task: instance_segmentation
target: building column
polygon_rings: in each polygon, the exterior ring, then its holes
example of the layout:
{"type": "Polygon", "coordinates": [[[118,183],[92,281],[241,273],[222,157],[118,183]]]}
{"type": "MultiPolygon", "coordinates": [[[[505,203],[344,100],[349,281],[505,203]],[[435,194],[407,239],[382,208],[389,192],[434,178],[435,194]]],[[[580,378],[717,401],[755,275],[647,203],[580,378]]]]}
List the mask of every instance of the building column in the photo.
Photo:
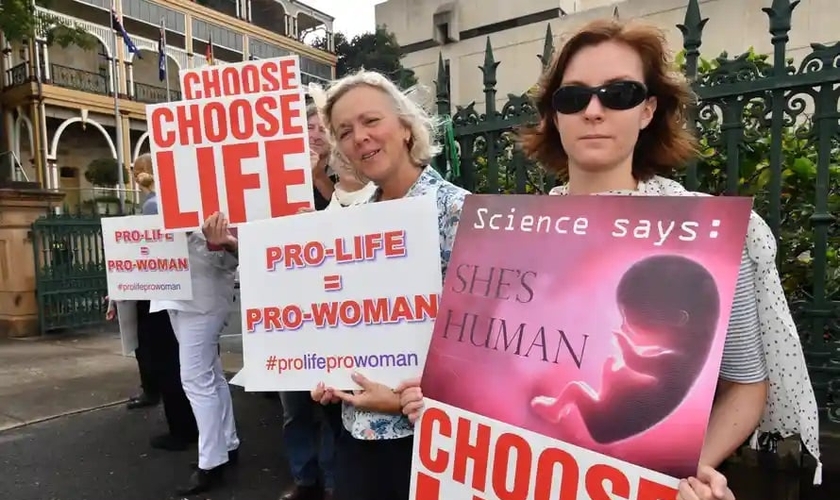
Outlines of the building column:
{"type": "Polygon", "coordinates": [[[114,68],[114,61],[113,57],[105,55],[106,59],[107,77],[107,86],[109,94],[113,96],[116,91],[115,87],[114,68]]]}
{"type": "Polygon", "coordinates": [[[327,21],[325,24],[326,33],[327,51],[331,52],[335,52],[334,39],[334,28],[333,21],[327,21]]]}
{"type": "MultiPolygon", "coordinates": [[[[131,61],[125,63],[127,70],[127,79],[126,83],[127,89],[127,94],[130,99],[134,99],[135,95],[135,91],[133,69],[133,65],[131,61]]],[[[168,63],[168,59],[166,62],[168,63]]]]}
{"type": "Polygon", "coordinates": [[[50,178],[50,190],[58,192],[60,189],[59,170],[57,166],[57,160],[53,159],[47,161],[47,166],[50,178]]]}
{"type": "Polygon", "coordinates": [[[32,126],[33,159],[34,159],[33,165],[36,173],[36,179],[40,186],[44,188],[48,188],[50,184],[49,174],[47,170],[46,153],[48,145],[44,143],[44,138],[42,132],[42,122],[45,118],[41,114],[41,104],[36,96],[30,99],[30,115],[32,126]]]}
{"type": "Polygon", "coordinates": [[[40,48],[43,43],[40,39],[35,39],[31,45],[32,55],[33,65],[32,63],[33,71],[33,76],[36,81],[43,81],[43,77],[41,67],[41,63],[40,48]]]}
{"type": "Polygon", "coordinates": [[[11,74],[9,70],[12,68],[12,50],[10,45],[6,39],[5,35],[0,31],[0,46],[2,46],[2,50],[3,66],[5,69],[3,76],[3,87],[11,85],[11,74]]]}
{"type": "MultiPolygon", "coordinates": [[[[195,66],[193,49],[192,28],[192,20],[190,14],[185,14],[185,49],[187,56],[187,68],[192,70],[195,66]]],[[[182,95],[183,98],[183,89],[181,89],[182,95]]]]}
{"type": "Polygon", "coordinates": [[[44,72],[44,81],[48,83],[51,79],[51,71],[49,59],[49,47],[47,43],[42,43],[42,52],[44,72]]]}

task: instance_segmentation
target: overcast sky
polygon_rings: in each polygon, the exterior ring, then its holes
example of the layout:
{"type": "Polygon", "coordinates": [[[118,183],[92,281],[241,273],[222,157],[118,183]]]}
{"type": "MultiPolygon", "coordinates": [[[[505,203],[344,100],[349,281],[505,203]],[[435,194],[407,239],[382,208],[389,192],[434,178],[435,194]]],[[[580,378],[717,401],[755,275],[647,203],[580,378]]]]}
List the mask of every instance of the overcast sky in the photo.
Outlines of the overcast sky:
{"type": "Polygon", "coordinates": [[[342,32],[350,38],[354,36],[366,32],[375,30],[375,22],[374,5],[384,2],[386,0],[302,0],[302,2],[312,7],[335,17],[334,28],[335,32],[342,32]]]}

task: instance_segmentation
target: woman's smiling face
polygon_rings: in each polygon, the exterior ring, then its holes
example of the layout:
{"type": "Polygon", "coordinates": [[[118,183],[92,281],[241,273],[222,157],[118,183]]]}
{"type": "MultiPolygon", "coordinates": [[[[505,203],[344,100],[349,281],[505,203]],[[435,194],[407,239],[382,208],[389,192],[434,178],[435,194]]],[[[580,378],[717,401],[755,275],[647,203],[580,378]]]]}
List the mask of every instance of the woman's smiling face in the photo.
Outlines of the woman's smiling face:
{"type": "Polygon", "coordinates": [[[337,100],[332,108],[330,121],[341,152],[361,175],[377,183],[388,178],[405,162],[408,155],[408,143],[411,136],[410,129],[401,122],[391,98],[383,91],[368,85],[360,85],[349,90],[337,100]]]}

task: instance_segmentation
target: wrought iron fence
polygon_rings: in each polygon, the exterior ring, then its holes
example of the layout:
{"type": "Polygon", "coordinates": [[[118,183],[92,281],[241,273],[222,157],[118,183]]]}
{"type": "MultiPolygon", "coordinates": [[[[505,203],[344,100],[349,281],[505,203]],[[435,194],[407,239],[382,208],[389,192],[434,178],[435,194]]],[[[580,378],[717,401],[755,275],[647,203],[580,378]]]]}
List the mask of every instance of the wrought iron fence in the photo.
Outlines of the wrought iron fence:
{"type": "MultiPolygon", "coordinates": [[[[116,215],[109,203],[86,212],[81,204],[72,208],[67,206],[35,221],[32,225],[31,237],[33,246],[35,269],[36,293],[39,309],[39,321],[41,334],[103,323],[107,305],[107,284],[101,225],[101,218],[116,215]]],[[[132,214],[134,205],[129,205],[132,214]]]]}
{"type": "Polygon", "coordinates": [[[22,62],[6,70],[4,85],[4,88],[9,88],[27,83],[29,80],[29,62],[22,62]]]}
{"type": "MultiPolygon", "coordinates": [[[[754,197],[756,210],[765,217],[777,238],[779,268],[802,341],[823,421],[840,424],[840,227],[834,214],[840,213],[840,44],[811,44],[811,52],[796,64],[788,60],[786,51],[796,0],[774,0],[766,9],[774,52],[770,56],[759,55],[750,50],[732,58],[725,53],[708,62],[699,56],[703,32],[708,20],[702,17],[698,0],[689,0],[684,22],[678,26],[683,36],[683,51],[678,62],[692,83],[699,99],[691,120],[700,138],[702,154],[678,175],[688,188],[718,194],[740,194],[754,197]]],[[[447,169],[448,150],[436,159],[435,166],[457,183],[476,193],[544,193],[557,182],[526,159],[516,144],[514,128],[537,118],[528,94],[510,95],[501,107],[497,106],[496,74],[498,65],[488,36],[482,68],[485,104],[483,113],[472,103],[451,109],[448,71],[443,59],[439,58],[436,98],[438,114],[451,117],[461,168],[457,171],[447,169]]],[[[555,41],[549,25],[541,58],[544,67],[551,61],[555,41]]]]}
{"type": "Polygon", "coordinates": [[[109,95],[108,74],[102,74],[55,64],[50,64],[50,82],[54,85],[70,89],[102,95],[109,95]]]}
{"type": "Polygon", "coordinates": [[[134,87],[135,92],[133,97],[136,101],[148,104],[153,104],[181,100],[181,92],[176,89],[170,89],[168,99],[167,96],[167,89],[163,87],[135,82],[134,87]]]}

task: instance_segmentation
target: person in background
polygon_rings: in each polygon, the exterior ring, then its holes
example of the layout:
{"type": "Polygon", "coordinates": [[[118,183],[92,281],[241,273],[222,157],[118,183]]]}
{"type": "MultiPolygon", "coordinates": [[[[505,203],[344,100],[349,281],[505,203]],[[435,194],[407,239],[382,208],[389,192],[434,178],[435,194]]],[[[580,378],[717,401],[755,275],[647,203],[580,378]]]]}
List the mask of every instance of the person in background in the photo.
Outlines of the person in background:
{"type": "MultiPolygon", "coordinates": [[[[288,459],[295,484],[281,495],[280,500],[331,500],[334,490],[334,470],[335,424],[340,420],[335,411],[325,409],[322,413],[306,391],[289,391],[280,393],[283,409],[284,427],[283,438],[288,459]]],[[[330,201],[336,194],[335,177],[329,173],[332,155],[329,143],[316,106],[311,103],[307,108],[311,168],[313,176],[315,210],[324,210],[330,205],[330,201]]]]}
{"type": "MultiPolygon", "coordinates": [[[[135,357],[138,365],[141,387],[141,393],[130,398],[127,404],[129,410],[137,409],[155,406],[160,402],[162,395],[154,364],[150,357],[152,352],[150,337],[147,332],[142,333],[138,327],[138,346],[135,350],[135,357]]],[[[153,181],[151,159],[149,154],[140,156],[134,161],[133,172],[135,180],[139,184],[138,176],[148,176],[149,180],[153,181]]],[[[141,212],[145,214],[144,209],[151,210],[152,203],[157,214],[155,194],[153,190],[141,188],[143,198],[141,212]],[[152,200],[150,206],[146,209],[146,203],[152,200]]],[[[106,318],[110,320],[116,317],[117,311],[116,304],[110,300],[106,318]]],[[[144,301],[143,307],[148,308],[148,301],[144,301]]],[[[138,309],[138,322],[140,317],[140,313],[138,309]]]]}
{"type": "Polygon", "coordinates": [[[317,157],[312,163],[312,176],[314,195],[315,210],[324,210],[328,205],[332,197],[336,180],[335,176],[330,174],[330,167],[328,163],[331,156],[331,151],[329,142],[317,108],[314,104],[309,104],[306,109],[309,138],[310,154],[317,157]]]}
{"type": "MultiPolygon", "coordinates": [[[[155,387],[162,401],[168,432],[151,438],[150,444],[154,448],[172,451],[181,451],[197,441],[198,433],[197,425],[191,408],[182,386],[180,377],[179,346],[166,312],[150,312],[150,300],[130,301],[124,305],[136,307],[138,347],[135,354],[141,367],[141,378],[146,386],[155,387]]],[[[150,154],[138,156],[134,163],[133,173],[144,197],[141,210],[142,215],[158,214],[158,209],[150,154]]],[[[108,320],[114,319],[116,312],[114,302],[110,302],[108,320]]],[[[139,398],[134,400],[135,405],[129,404],[129,408],[137,408],[143,401],[139,398]]]]}
{"type": "MultiPolygon", "coordinates": [[[[465,197],[469,192],[448,182],[429,164],[440,148],[434,143],[436,123],[424,110],[383,75],[375,72],[362,71],[336,81],[327,89],[325,102],[322,112],[327,129],[341,155],[361,178],[370,179],[377,187],[366,202],[370,203],[419,196],[434,196],[437,202],[441,265],[445,275],[465,197]]],[[[338,401],[342,403],[343,428],[336,449],[336,500],[403,500],[409,497],[413,434],[413,429],[407,418],[401,414],[400,393],[355,373],[353,378],[362,390],[344,392],[320,384],[310,392],[312,399],[329,406],[338,401]]]]}
{"type": "MultiPolygon", "coordinates": [[[[146,352],[144,356],[149,362],[154,378],[160,391],[169,432],[152,438],[151,445],[155,448],[173,451],[182,451],[198,440],[198,428],[192,409],[182,386],[180,375],[179,346],[168,315],[166,311],[150,312],[150,301],[137,301],[138,338],[146,352]]],[[[154,187],[151,156],[146,154],[137,158],[134,163],[134,173],[136,181],[145,197],[141,210],[142,215],[158,214],[157,196],[154,187]]]]}
{"type": "Polygon", "coordinates": [[[238,463],[240,441],[237,434],[230,390],[223,371],[220,355],[220,336],[234,301],[235,272],[238,266],[238,254],[226,239],[219,239],[214,247],[214,236],[222,231],[230,236],[223,218],[217,212],[206,220],[201,231],[187,233],[187,237],[193,296],[191,300],[152,301],[151,311],[167,311],[180,346],[179,354],[182,385],[194,412],[198,428],[198,461],[187,483],[176,489],[178,495],[194,495],[214,489],[223,479],[225,467],[238,463]]]}

